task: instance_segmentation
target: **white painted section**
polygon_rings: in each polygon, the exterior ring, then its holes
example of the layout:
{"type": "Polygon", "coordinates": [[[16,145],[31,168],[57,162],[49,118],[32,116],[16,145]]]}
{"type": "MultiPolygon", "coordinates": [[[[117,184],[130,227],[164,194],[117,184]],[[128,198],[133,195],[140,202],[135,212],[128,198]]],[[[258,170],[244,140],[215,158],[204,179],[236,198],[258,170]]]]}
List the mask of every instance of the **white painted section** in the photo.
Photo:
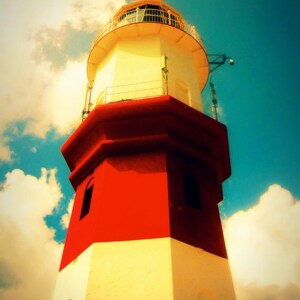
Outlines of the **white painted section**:
{"type": "Polygon", "coordinates": [[[87,294],[87,299],[119,299],[142,300],[165,299],[163,300],[173,299],[171,262],[170,239],[168,238],[118,242],[99,243],[93,245],[93,255],[89,282],[87,294]]]}
{"type": "Polygon", "coordinates": [[[116,66],[117,54],[116,48],[115,47],[111,49],[111,50],[106,57],[98,67],[97,70],[97,79],[94,84],[94,86],[92,92],[92,101],[95,105],[104,104],[105,102],[106,95],[107,91],[107,87],[111,86],[113,84],[116,66]]]}
{"type": "Polygon", "coordinates": [[[234,300],[235,296],[228,260],[217,256],[200,249],[170,238],[115,242],[95,243],[70,264],[60,272],[54,296],[54,300],[65,300],[69,299],[76,300],[86,299],[91,300],[102,299],[113,300],[117,299],[144,300],[166,300],[173,299],[180,300],[191,299],[214,300],[218,299],[227,300],[234,300]]]}
{"type": "Polygon", "coordinates": [[[189,245],[173,239],[171,239],[172,267],[174,294],[174,299],[185,299],[230,300],[234,300],[235,298],[233,283],[229,266],[228,260],[215,255],[198,248],[189,245]]]}
{"type": "Polygon", "coordinates": [[[135,99],[159,96],[163,94],[162,87],[162,69],[161,63],[160,36],[142,36],[140,37],[128,38],[120,40],[117,46],[118,59],[113,82],[111,102],[112,101],[123,99],[135,99]]]}
{"type": "Polygon", "coordinates": [[[111,49],[106,57],[97,68],[93,91],[92,102],[99,104],[131,99],[135,99],[159,96],[163,94],[162,87],[162,80],[160,40],[157,36],[150,37],[126,38],[119,40],[115,47],[111,49]]]}
{"type": "Polygon", "coordinates": [[[81,300],[86,299],[86,294],[89,277],[91,262],[92,250],[93,246],[91,246],[82,253],[72,262],[59,272],[54,292],[53,300],[81,300]]]}
{"type": "Polygon", "coordinates": [[[202,105],[200,97],[200,91],[197,72],[192,52],[180,46],[166,37],[160,34],[152,35],[133,36],[125,36],[117,40],[116,44],[108,52],[97,68],[92,95],[92,102],[95,104],[101,104],[124,100],[134,100],[143,98],[159,96],[168,94],[174,97],[197,110],[202,111],[202,105]],[[161,70],[165,67],[168,72],[166,81],[166,74],[161,70]],[[167,58],[165,65],[165,57],[167,58]]]}
{"type": "Polygon", "coordinates": [[[169,94],[174,97],[188,105],[200,111],[203,111],[202,104],[202,100],[200,97],[200,90],[198,80],[198,76],[193,58],[192,53],[185,49],[180,47],[176,43],[171,40],[167,39],[162,39],[162,54],[168,58],[167,60],[169,83],[169,94]]]}

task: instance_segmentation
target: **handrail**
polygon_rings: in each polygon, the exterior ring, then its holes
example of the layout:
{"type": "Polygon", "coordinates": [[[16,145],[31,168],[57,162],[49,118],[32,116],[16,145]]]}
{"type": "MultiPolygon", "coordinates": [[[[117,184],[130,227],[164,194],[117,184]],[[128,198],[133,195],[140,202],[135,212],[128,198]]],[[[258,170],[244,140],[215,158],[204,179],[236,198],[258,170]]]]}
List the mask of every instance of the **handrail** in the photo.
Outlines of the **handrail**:
{"type": "Polygon", "coordinates": [[[93,45],[97,44],[100,39],[107,34],[111,32],[117,28],[130,24],[137,23],[150,23],[148,22],[156,23],[160,23],[175,27],[189,34],[203,46],[203,44],[200,35],[196,32],[195,26],[191,25],[181,18],[174,14],[169,10],[149,8],[141,8],[137,7],[130,10],[121,15],[116,16],[113,18],[105,25],[97,36],[93,43],[93,45]]]}
{"type": "MultiPolygon", "coordinates": [[[[110,102],[115,102],[108,100],[112,97],[116,97],[119,98],[118,95],[127,95],[131,100],[135,99],[152,97],[161,95],[161,93],[164,93],[164,83],[160,80],[155,80],[151,81],[148,81],[131,84],[121,85],[108,86],[103,90],[99,94],[95,100],[91,105],[91,110],[93,110],[96,105],[102,104],[106,104],[110,102]]],[[[123,99],[119,99],[120,102],[123,99]]]]}

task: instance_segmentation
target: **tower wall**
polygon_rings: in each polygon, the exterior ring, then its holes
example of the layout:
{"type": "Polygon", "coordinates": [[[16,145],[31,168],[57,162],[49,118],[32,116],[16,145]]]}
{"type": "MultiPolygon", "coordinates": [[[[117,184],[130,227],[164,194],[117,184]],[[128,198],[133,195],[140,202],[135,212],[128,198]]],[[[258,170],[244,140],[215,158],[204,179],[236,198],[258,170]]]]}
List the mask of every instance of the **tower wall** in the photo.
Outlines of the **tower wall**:
{"type": "Polygon", "coordinates": [[[119,94],[114,95],[113,99],[120,100],[120,92],[124,99],[135,99],[158,96],[163,94],[161,50],[161,38],[158,36],[140,36],[138,37],[133,37],[120,40],[117,45],[118,57],[118,62],[114,78],[113,91],[119,92],[119,94]]]}
{"type": "Polygon", "coordinates": [[[156,299],[168,300],[177,299],[234,300],[234,294],[228,260],[208,252],[200,248],[195,247],[171,238],[152,239],[114,242],[94,243],[82,253],[70,264],[60,272],[54,296],[55,300],[68,299],[86,299],[90,300],[103,299],[147,299],[151,300],[156,299]]]}
{"type": "Polygon", "coordinates": [[[92,103],[95,105],[105,104],[107,100],[106,101],[107,95],[107,88],[113,86],[114,84],[114,74],[116,69],[117,59],[117,50],[115,46],[106,54],[106,56],[105,57],[99,65],[97,69],[97,78],[94,84],[92,92],[92,103]]]}
{"type": "Polygon", "coordinates": [[[92,169],[83,181],[77,187],[73,210],[64,249],[64,252],[61,264],[61,270],[92,244],[96,242],[121,241],[163,237],[170,236],[168,209],[168,183],[166,167],[166,156],[164,152],[149,153],[136,154],[114,157],[114,156],[104,159],[99,165],[92,169]],[[84,204],[85,193],[87,185],[92,178],[93,180],[93,192],[88,213],[81,219],[81,215],[84,204]]]}
{"type": "Polygon", "coordinates": [[[161,48],[162,56],[167,57],[168,79],[168,90],[170,95],[186,104],[191,107],[199,111],[203,111],[202,103],[196,69],[192,52],[178,46],[172,39],[161,38],[161,48]]]}
{"type": "Polygon", "coordinates": [[[63,146],[62,151],[71,170],[70,179],[76,191],[75,202],[66,241],[61,266],[61,270],[94,242],[102,242],[167,237],[172,237],[226,258],[226,252],[217,205],[222,199],[222,182],[230,173],[226,127],[169,96],[165,96],[146,100],[121,102],[95,108],[89,116],[63,146]],[[187,205],[184,193],[184,173],[186,169],[196,178],[199,206],[193,207],[193,203],[187,205]],[[83,216],[85,194],[91,180],[93,180],[93,190],[88,212],[83,216]]]}

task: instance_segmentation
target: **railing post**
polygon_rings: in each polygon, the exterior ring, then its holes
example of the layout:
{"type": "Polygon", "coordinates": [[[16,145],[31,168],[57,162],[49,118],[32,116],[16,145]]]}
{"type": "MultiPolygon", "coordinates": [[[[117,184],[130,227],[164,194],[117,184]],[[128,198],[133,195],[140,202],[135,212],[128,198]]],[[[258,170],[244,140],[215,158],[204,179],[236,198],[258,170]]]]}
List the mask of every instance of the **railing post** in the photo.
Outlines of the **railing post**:
{"type": "Polygon", "coordinates": [[[108,89],[107,85],[105,88],[104,97],[104,104],[107,104],[107,87],[108,89]]]}
{"type": "Polygon", "coordinates": [[[196,35],[195,32],[196,34],[195,26],[191,26],[191,33],[194,38],[196,37],[196,35]]]}
{"type": "Polygon", "coordinates": [[[136,24],[139,20],[139,7],[137,7],[136,10],[136,24]]]}
{"type": "Polygon", "coordinates": [[[165,55],[164,58],[164,67],[162,69],[162,73],[164,88],[164,94],[167,95],[169,94],[168,87],[168,74],[167,59],[168,59],[165,55]]]}

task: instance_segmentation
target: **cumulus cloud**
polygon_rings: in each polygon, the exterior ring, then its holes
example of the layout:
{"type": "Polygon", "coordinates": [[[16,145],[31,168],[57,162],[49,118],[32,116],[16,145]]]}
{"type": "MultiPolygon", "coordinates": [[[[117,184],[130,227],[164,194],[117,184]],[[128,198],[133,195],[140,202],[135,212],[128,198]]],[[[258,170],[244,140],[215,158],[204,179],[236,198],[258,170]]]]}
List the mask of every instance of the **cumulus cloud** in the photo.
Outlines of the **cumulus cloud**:
{"type": "Polygon", "coordinates": [[[237,300],[293,300],[300,299],[300,287],[294,284],[289,284],[284,286],[272,285],[260,286],[255,284],[251,284],[246,286],[238,286],[237,292],[237,300]]]}
{"type": "Polygon", "coordinates": [[[290,192],[278,185],[272,185],[261,197],[256,205],[245,211],[239,211],[224,221],[224,232],[232,271],[236,287],[238,299],[245,299],[250,300],[261,299],[297,299],[300,294],[300,235],[299,231],[300,225],[300,202],[295,199],[290,192]]]}
{"type": "Polygon", "coordinates": [[[6,137],[0,135],[0,151],[1,155],[0,156],[0,161],[2,156],[2,160],[7,161],[5,162],[10,162],[12,161],[12,157],[13,153],[9,148],[7,145],[7,143],[9,139],[6,137]]]}
{"type": "Polygon", "coordinates": [[[63,228],[67,229],[69,225],[71,215],[74,203],[74,199],[71,199],[69,203],[67,209],[67,213],[63,215],[61,219],[61,223],[63,227],[63,228]]]}
{"type": "Polygon", "coordinates": [[[80,120],[83,100],[84,98],[86,78],[85,77],[85,62],[80,61],[78,62],[69,62],[65,68],[55,74],[51,80],[51,86],[44,89],[40,103],[37,104],[36,111],[34,115],[28,117],[26,121],[26,126],[24,130],[24,134],[30,134],[38,136],[42,138],[50,128],[55,128],[56,132],[60,134],[64,134],[70,131],[80,120]]]}
{"type": "MultiPolygon", "coordinates": [[[[0,66],[1,74],[0,101],[3,108],[0,112],[0,135],[7,134],[13,135],[8,130],[9,125],[20,121],[25,123],[25,134],[31,134],[42,137],[52,128],[63,134],[69,131],[76,123],[80,116],[83,104],[86,80],[85,68],[88,46],[94,33],[99,30],[117,8],[124,3],[124,0],[94,0],[90,1],[80,0],[63,1],[53,0],[38,1],[34,0],[26,1],[14,0],[8,1],[1,2],[0,21],[1,56],[0,66]]],[[[0,160],[9,162],[12,157],[7,140],[0,139],[0,160]]]]}
{"type": "Polygon", "coordinates": [[[37,178],[33,176],[24,174],[21,170],[16,169],[11,172],[6,174],[6,180],[2,183],[0,193],[0,209],[1,213],[0,224],[0,243],[1,247],[0,256],[0,298],[4,300],[13,299],[35,300],[36,299],[51,299],[57,274],[62,248],[63,247],[54,241],[54,231],[46,226],[44,219],[46,215],[51,214],[53,210],[58,204],[62,196],[60,187],[55,178],[55,170],[50,170],[42,169],[41,177],[37,178]]]}

